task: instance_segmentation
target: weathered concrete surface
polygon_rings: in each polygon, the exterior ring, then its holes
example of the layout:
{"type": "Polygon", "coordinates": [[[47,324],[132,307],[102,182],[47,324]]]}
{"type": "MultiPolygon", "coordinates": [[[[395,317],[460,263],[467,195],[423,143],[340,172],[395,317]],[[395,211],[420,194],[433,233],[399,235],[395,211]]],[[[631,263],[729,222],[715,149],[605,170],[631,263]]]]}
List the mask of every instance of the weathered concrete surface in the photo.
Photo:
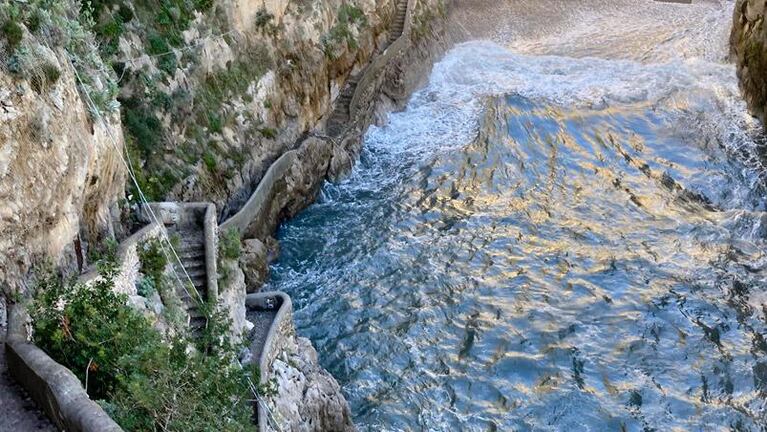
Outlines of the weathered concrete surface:
{"type": "Polygon", "coordinates": [[[261,384],[277,390],[276,394],[264,396],[257,408],[260,432],[274,431],[295,432],[354,431],[350,408],[336,380],[318,364],[317,354],[310,341],[296,336],[292,318],[292,303],[289,296],[281,292],[265,292],[247,296],[248,319],[255,325],[249,337],[250,346],[243,360],[244,364],[258,362],[261,374],[260,379],[261,384]]]}
{"type": "Polygon", "coordinates": [[[217,304],[219,307],[226,311],[231,322],[231,329],[233,337],[237,340],[252,328],[252,324],[247,321],[246,316],[245,298],[247,294],[246,290],[245,275],[238,264],[237,260],[229,260],[223,259],[219,261],[220,275],[226,275],[219,280],[217,304]]]}
{"type": "Polygon", "coordinates": [[[316,138],[309,138],[303,142],[299,150],[291,150],[278,159],[269,169],[254,193],[241,210],[221,225],[220,230],[236,229],[243,238],[265,238],[275,231],[280,222],[295,215],[313,201],[322,182],[326,178],[332,155],[332,144],[328,141],[316,138]]]}
{"type": "Polygon", "coordinates": [[[765,109],[767,105],[767,33],[764,22],[765,14],[765,0],[738,0],[735,7],[731,37],[731,54],[737,65],[737,72],[743,94],[751,111],[764,122],[767,121],[765,109]]]}
{"type": "MultiPolygon", "coordinates": [[[[57,430],[24,391],[8,374],[5,353],[5,342],[7,329],[4,322],[0,319],[0,431],[6,431],[25,432],[30,431],[53,432],[57,430]]],[[[0,308],[5,307],[1,303],[0,308]]]]}
{"type": "Polygon", "coordinates": [[[287,432],[343,432],[356,430],[351,419],[351,411],[339,385],[333,377],[319,365],[316,351],[309,340],[296,336],[292,318],[292,303],[290,297],[281,292],[267,292],[248,295],[247,299],[248,319],[255,325],[249,338],[250,346],[243,360],[244,364],[258,362],[261,374],[260,379],[261,384],[277,390],[276,394],[264,396],[257,406],[259,431],[264,432],[277,430],[287,432]]]}

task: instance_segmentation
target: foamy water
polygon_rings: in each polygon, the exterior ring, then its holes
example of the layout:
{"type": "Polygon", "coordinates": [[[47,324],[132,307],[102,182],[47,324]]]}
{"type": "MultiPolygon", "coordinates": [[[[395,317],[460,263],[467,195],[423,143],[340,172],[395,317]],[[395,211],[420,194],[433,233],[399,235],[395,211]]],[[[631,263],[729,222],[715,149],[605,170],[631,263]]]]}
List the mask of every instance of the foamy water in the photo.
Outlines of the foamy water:
{"type": "Polygon", "coordinates": [[[415,94],[404,111],[391,114],[387,126],[370,128],[360,163],[345,181],[324,187],[320,201],[281,229],[282,256],[275,266],[269,288],[287,291],[295,300],[298,331],[312,339],[323,363],[343,386],[361,430],[411,431],[503,430],[765,430],[767,388],[767,258],[764,254],[767,223],[759,125],[749,116],[739,95],[733,66],[722,61],[731,3],[709,1],[690,6],[621,1],[544,1],[503,3],[509,10],[494,13],[488,39],[455,46],[435,67],[426,87],[415,94]],[[539,15],[548,8],[554,19],[539,15]]]}

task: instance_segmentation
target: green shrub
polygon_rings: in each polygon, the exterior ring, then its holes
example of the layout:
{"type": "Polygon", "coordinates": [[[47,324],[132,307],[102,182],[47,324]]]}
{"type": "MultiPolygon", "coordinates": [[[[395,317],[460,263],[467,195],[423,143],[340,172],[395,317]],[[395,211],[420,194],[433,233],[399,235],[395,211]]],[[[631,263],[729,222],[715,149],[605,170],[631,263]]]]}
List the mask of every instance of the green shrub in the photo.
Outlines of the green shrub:
{"type": "Polygon", "coordinates": [[[140,265],[140,272],[152,280],[156,286],[162,283],[165,270],[168,264],[168,260],[164,252],[161,240],[156,238],[150,240],[139,246],[138,250],[140,265]]]}
{"type": "Polygon", "coordinates": [[[60,77],[61,73],[57,66],[46,62],[39,69],[36,73],[31,76],[30,81],[31,87],[39,94],[49,86],[55,84],[60,77]]]}
{"type": "Polygon", "coordinates": [[[354,49],[358,48],[358,43],[352,31],[351,26],[363,27],[368,24],[367,18],[359,7],[349,4],[342,4],[338,10],[338,20],[328,33],[322,36],[320,42],[324,53],[331,59],[335,56],[336,49],[340,44],[345,42],[349,48],[354,49]]]}
{"type": "Polygon", "coordinates": [[[16,49],[20,44],[23,38],[23,30],[19,24],[13,20],[7,20],[2,27],[2,31],[11,49],[12,50],[16,49]]]}
{"type": "Polygon", "coordinates": [[[36,33],[40,29],[41,23],[41,17],[39,11],[35,10],[27,18],[25,24],[28,29],[31,33],[36,33]]]}
{"type": "Polygon", "coordinates": [[[214,155],[208,151],[207,151],[203,154],[202,159],[206,167],[209,171],[214,172],[216,167],[216,160],[214,155]]]}
{"type": "Polygon", "coordinates": [[[278,133],[277,129],[266,127],[259,129],[259,131],[263,137],[267,138],[268,139],[273,139],[277,137],[278,133]]]}
{"type": "Polygon", "coordinates": [[[224,258],[234,260],[240,258],[241,248],[241,241],[239,231],[235,228],[230,228],[221,236],[219,250],[219,255],[224,258]]]}
{"type": "Polygon", "coordinates": [[[42,66],[43,73],[48,84],[53,84],[57,82],[60,77],[61,73],[58,67],[49,63],[47,63],[42,66]]]}
{"type": "Polygon", "coordinates": [[[128,131],[134,138],[143,159],[149,156],[161,146],[162,132],[162,126],[159,120],[152,112],[144,107],[139,99],[134,98],[123,101],[123,121],[128,131]]]}
{"type": "Polygon", "coordinates": [[[88,261],[96,263],[103,262],[109,263],[113,263],[116,261],[116,257],[118,246],[118,242],[112,238],[107,238],[101,243],[96,245],[88,250],[88,261]]]}
{"type": "Polygon", "coordinates": [[[339,22],[344,22],[350,24],[367,25],[367,18],[364,13],[360,8],[355,5],[351,4],[344,4],[339,7],[338,14],[339,22]]]}
{"type": "Polygon", "coordinates": [[[170,75],[174,73],[177,67],[177,58],[167,40],[162,36],[158,34],[153,34],[149,36],[148,43],[147,52],[151,55],[157,56],[158,68],[170,75]]]}
{"type": "Polygon", "coordinates": [[[118,16],[120,20],[124,23],[128,23],[129,22],[134,18],[134,14],[132,10],[127,6],[125,4],[121,4],[118,10],[118,16]]]}
{"type": "Polygon", "coordinates": [[[273,21],[274,15],[268,12],[266,8],[262,7],[257,11],[255,21],[256,28],[263,29],[273,21]]]}
{"type": "Polygon", "coordinates": [[[207,11],[211,9],[214,3],[214,0],[195,0],[195,9],[199,11],[203,12],[207,11]]]}
{"type": "Polygon", "coordinates": [[[221,117],[216,113],[209,112],[207,116],[208,117],[209,131],[212,133],[220,133],[223,128],[223,123],[221,117]]]}
{"type": "Polygon", "coordinates": [[[251,384],[261,389],[257,368],[241,369],[236,362],[238,348],[228,336],[229,323],[224,312],[206,305],[205,311],[209,317],[209,324],[201,338],[193,341],[184,336],[165,337],[151,326],[148,320],[127,305],[127,296],[113,293],[114,270],[106,269],[100,280],[90,286],[65,282],[53,276],[42,277],[31,309],[35,342],[55,360],[72,370],[84,384],[89,394],[127,431],[172,431],[176,432],[231,431],[256,431],[252,421],[251,384]],[[189,350],[190,345],[196,345],[198,350],[189,350]]]}
{"type": "Polygon", "coordinates": [[[154,283],[153,279],[146,277],[142,277],[136,285],[137,290],[137,294],[143,297],[149,297],[154,294],[157,290],[154,283]]]}
{"type": "Polygon", "coordinates": [[[84,384],[89,394],[96,399],[107,397],[119,384],[123,364],[122,359],[132,353],[137,346],[156,345],[159,341],[159,335],[151,331],[149,324],[143,317],[126,306],[127,298],[112,291],[113,281],[116,274],[113,268],[105,267],[101,278],[91,286],[65,283],[55,276],[47,275],[37,284],[37,293],[31,311],[34,324],[34,341],[57,361],[67,366],[84,384]]]}

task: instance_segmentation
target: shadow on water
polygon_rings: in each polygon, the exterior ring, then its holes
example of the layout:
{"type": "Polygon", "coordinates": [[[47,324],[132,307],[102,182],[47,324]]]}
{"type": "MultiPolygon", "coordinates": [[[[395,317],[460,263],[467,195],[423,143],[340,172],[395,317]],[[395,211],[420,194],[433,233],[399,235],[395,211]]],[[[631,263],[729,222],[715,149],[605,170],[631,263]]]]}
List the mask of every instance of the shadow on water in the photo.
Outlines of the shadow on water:
{"type": "Polygon", "coordinates": [[[708,93],[681,99],[670,97],[592,104],[561,104],[547,98],[511,93],[478,99],[475,119],[464,122],[462,113],[431,115],[426,107],[446,113],[457,108],[442,97],[429,97],[429,89],[417,95],[405,114],[393,116],[390,126],[370,132],[364,157],[349,179],[324,188],[321,201],[281,229],[282,257],[274,267],[271,288],[288,291],[295,299],[298,331],[314,340],[324,365],[342,382],[361,430],[705,430],[713,428],[762,431],[767,423],[767,279],[765,192],[757,174],[729,151],[728,143],[702,126],[701,112],[711,110],[708,93]],[[419,118],[433,121],[429,130],[413,130],[419,118]]]}

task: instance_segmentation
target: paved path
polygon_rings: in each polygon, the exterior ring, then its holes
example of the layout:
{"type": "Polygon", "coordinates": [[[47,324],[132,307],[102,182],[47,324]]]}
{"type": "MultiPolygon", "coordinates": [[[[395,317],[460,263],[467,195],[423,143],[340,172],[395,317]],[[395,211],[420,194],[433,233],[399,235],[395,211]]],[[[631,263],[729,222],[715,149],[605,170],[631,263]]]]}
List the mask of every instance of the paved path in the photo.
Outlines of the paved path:
{"type": "Polygon", "coordinates": [[[5,346],[6,329],[4,323],[0,322],[0,432],[26,432],[37,431],[56,432],[55,428],[36,406],[32,400],[27,397],[23,391],[8,374],[6,369],[5,346]]]}

